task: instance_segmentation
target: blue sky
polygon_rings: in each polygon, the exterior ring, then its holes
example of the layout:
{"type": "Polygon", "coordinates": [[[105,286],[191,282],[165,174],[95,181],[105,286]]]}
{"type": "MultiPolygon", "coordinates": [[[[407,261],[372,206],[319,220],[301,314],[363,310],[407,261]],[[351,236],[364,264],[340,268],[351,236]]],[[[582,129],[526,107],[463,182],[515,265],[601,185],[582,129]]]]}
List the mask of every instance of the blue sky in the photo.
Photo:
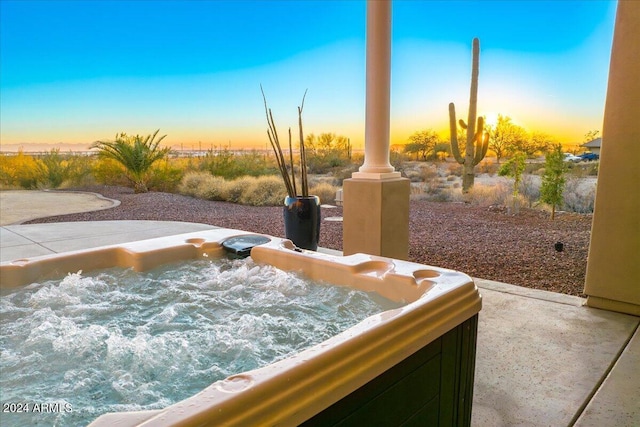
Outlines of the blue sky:
{"type": "MultiPolygon", "coordinates": [[[[306,132],[335,132],[349,137],[358,145],[364,140],[365,54],[365,1],[46,1],[0,0],[0,140],[1,144],[55,143],[85,143],[113,137],[118,132],[148,134],[159,128],[169,144],[191,146],[197,144],[265,147],[266,127],[260,90],[262,83],[279,127],[296,126],[296,108],[307,88],[304,118],[306,132]]],[[[466,115],[470,74],[470,47],[473,36],[481,38],[479,98],[479,113],[490,117],[501,112],[529,130],[547,132],[563,142],[581,142],[586,131],[601,129],[616,2],[592,0],[550,1],[394,1],[393,6],[391,143],[404,143],[412,132],[429,128],[444,132],[448,125],[447,104],[455,101],[459,115],[466,115]]]]}

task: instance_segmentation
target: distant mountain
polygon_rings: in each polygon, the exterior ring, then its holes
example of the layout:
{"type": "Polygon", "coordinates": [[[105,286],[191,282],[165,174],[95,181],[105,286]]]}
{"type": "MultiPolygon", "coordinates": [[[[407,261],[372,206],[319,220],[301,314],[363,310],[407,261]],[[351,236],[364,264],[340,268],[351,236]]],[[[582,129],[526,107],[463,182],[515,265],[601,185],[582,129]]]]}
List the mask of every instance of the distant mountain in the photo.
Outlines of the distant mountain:
{"type": "Polygon", "coordinates": [[[39,143],[24,143],[22,144],[0,144],[0,152],[17,152],[21,150],[26,153],[31,152],[41,152],[50,151],[53,149],[59,149],[61,153],[72,151],[72,152],[83,151],[89,151],[91,143],[39,143]]]}

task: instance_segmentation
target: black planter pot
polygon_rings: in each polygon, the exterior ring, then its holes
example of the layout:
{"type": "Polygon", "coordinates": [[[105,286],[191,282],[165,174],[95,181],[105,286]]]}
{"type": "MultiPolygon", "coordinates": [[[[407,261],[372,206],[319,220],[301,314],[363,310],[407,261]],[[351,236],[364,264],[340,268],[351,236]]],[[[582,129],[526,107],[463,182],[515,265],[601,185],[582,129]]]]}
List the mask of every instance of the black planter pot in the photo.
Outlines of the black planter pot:
{"type": "Polygon", "coordinates": [[[292,197],[287,196],[285,199],[285,204],[283,212],[286,238],[292,241],[297,247],[314,251],[317,250],[319,239],[321,216],[320,201],[317,196],[312,196],[304,197],[300,196],[292,197]]]}

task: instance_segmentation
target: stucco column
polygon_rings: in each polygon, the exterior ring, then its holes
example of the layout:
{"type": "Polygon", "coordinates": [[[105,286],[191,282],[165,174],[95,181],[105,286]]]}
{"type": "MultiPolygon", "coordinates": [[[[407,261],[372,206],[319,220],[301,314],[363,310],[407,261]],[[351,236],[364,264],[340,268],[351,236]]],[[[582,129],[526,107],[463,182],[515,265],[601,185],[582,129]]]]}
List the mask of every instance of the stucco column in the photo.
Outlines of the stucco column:
{"type": "Polygon", "coordinates": [[[404,259],[408,258],[409,214],[409,202],[410,184],[408,179],[402,178],[400,173],[395,171],[389,160],[390,136],[390,84],[391,62],[391,0],[368,0],[367,5],[366,59],[365,156],[363,166],[343,183],[343,251],[346,256],[358,252],[404,259]]]}
{"type": "Polygon", "coordinates": [[[589,306],[640,315],[640,191],[638,187],[640,180],[640,128],[637,121],[640,115],[640,1],[618,1],[602,134],[602,145],[585,287],[589,306]]]}
{"type": "Polygon", "coordinates": [[[369,0],[367,4],[366,31],[366,97],[365,120],[365,156],[364,163],[352,177],[375,179],[385,178],[400,177],[400,173],[394,171],[394,167],[389,163],[390,133],[390,86],[391,64],[391,0],[369,0]]]}

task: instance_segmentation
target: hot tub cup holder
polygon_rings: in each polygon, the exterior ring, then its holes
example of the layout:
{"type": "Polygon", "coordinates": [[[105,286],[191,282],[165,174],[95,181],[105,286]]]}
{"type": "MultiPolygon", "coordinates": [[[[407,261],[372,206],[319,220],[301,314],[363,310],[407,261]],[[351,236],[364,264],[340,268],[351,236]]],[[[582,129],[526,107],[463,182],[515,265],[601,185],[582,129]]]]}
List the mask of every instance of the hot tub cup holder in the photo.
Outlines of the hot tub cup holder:
{"type": "Polygon", "coordinates": [[[219,391],[227,393],[238,393],[243,391],[251,387],[255,382],[253,378],[249,375],[245,374],[239,374],[230,376],[223,380],[216,382],[215,386],[219,391]]]}
{"type": "Polygon", "coordinates": [[[201,238],[188,238],[190,239],[186,239],[185,242],[193,245],[198,248],[202,246],[206,241],[205,239],[201,238]]]}
{"type": "Polygon", "coordinates": [[[192,245],[197,249],[199,256],[206,257],[219,257],[224,254],[224,249],[219,242],[213,241],[208,240],[203,238],[190,238],[185,240],[185,242],[192,245]]]}
{"type": "Polygon", "coordinates": [[[291,240],[286,239],[281,241],[280,246],[281,248],[293,251],[294,252],[303,253],[305,250],[296,246],[291,240]]]}
{"type": "Polygon", "coordinates": [[[413,277],[417,280],[415,281],[420,281],[426,279],[431,279],[439,277],[442,274],[434,270],[430,270],[426,269],[424,270],[418,270],[413,272],[413,277]]]}
{"type": "Polygon", "coordinates": [[[356,265],[354,269],[354,273],[362,275],[367,276],[382,278],[388,273],[394,271],[394,265],[392,262],[380,260],[371,260],[356,265]]]}

